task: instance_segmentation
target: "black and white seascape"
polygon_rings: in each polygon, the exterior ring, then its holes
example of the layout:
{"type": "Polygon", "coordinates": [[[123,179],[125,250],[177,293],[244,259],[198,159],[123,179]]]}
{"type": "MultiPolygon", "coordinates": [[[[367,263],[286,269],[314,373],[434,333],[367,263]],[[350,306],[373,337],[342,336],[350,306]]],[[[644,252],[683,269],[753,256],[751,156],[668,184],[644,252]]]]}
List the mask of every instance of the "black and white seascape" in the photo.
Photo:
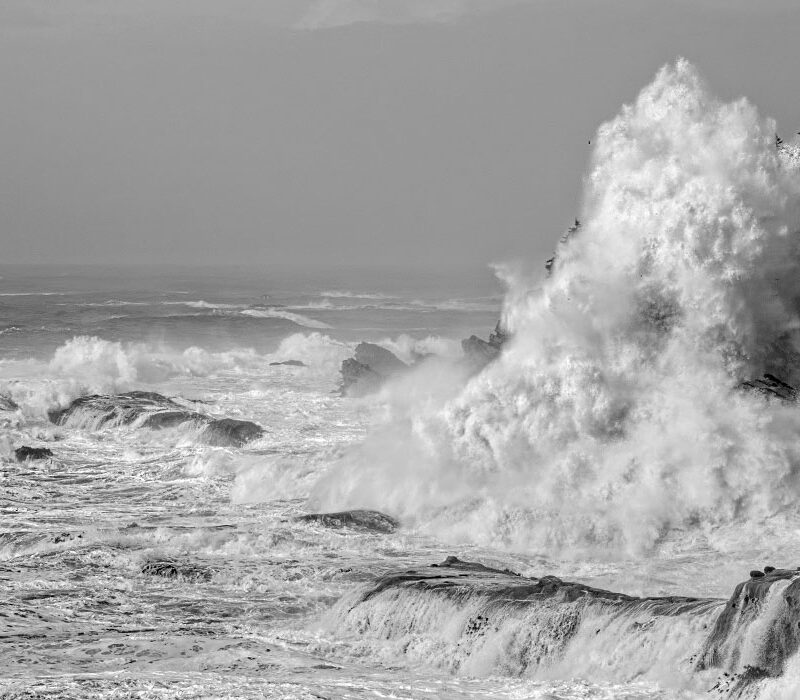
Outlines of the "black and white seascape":
{"type": "Polygon", "coordinates": [[[155,3],[9,0],[0,13],[0,246],[0,698],[359,698],[594,700],[791,700],[800,697],[800,96],[796,88],[800,10],[787,1],[684,4],[446,0],[155,3]]]}

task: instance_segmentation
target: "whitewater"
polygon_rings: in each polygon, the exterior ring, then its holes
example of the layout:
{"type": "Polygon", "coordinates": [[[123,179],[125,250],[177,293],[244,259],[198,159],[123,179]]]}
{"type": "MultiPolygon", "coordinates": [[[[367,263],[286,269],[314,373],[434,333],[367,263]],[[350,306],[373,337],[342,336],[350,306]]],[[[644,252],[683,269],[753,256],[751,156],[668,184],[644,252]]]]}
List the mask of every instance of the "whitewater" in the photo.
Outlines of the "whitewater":
{"type": "Polygon", "coordinates": [[[96,697],[688,699],[706,697],[793,698],[800,694],[800,658],[794,645],[794,572],[800,564],[800,408],[746,386],[766,374],[800,385],[800,144],[776,141],[777,125],[747,100],[718,101],[692,65],[680,60],[663,68],[633,102],[597,130],[576,225],[559,240],[552,263],[500,264],[482,271],[139,269],[0,266],[0,697],[96,697]],[[341,395],[340,368],[363,340],[381,345],[410,367],[364,397],[341,395]],[[508,337],[497,357],[480,367],[468,362],[461,339],[487,335],[498,321],[508,337]],[[379,510],[387,519],[347,523],[303,516],[356,509],[379,510]],[[21,445],[49,449],[44,459],[17,459],[21,445]]]}

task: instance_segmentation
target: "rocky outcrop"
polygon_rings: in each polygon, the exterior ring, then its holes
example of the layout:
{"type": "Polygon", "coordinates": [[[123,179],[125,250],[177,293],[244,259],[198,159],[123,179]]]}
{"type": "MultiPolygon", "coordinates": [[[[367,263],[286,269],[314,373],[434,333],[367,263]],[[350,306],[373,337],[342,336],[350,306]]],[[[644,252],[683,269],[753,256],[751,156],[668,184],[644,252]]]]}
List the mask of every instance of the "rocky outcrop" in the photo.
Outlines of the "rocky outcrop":
{"type": "Polygon", "coordinates": [[[347,359],[342,363],[341,370],[342,379],[340,391],[343,396],[363,396],[378,390],[383,383],[391,377],[396,376],[408,370],[409,366],[388,350],[378,345],[372,343],[362,342],[355,349],[354,357],[347,359]]]}
{"type": "Polygon", "coordinates": [[[206,582],[211,580],[214,572],[207,568],[195,564],[172,561],[149,561],[141,569],[141,574],[169,579],[175,579],[190,582],[206,582]]]}
{"type": "Polygon", "coordinates": [[[560,238],[553,256],[545,261],[545,269],[548,276],[550,276],[553,272],[562,250],[566,243],[581,229],[581,222],[576,218],[574,224],[568,228],[566,232],[560,238]]]}
{"type": "Polygon", "coordinates": [[[737,586],[730,600],[677,596],[638,597],[605,590],[551,576],[525,577],[510,571],[449,557],[440,564],[384,575],[338,606],[339,623],[362,634],[396,642],[399,653],[412,653],[416,639],[426,639],[426,648],[437,648],[435,663],[454,669],[467,667],[473,655],[482,664],[490,662],[510,673],[535,677],[536,667],[544,668],[551,679],[560,667],[572,678],[600,669],[607,675],[615,670],[621,683],[667,672],[694,675],[693,681],[725,698],[751,697],[754,684],[782,675],[789,659],[800,651],[800,571],[765,567],[737,586]]]}
{"type": "Polygon", "coordinates": [[[53,457],[53,453],[50,449],[43,447],[38,447],[22,446],[14,450],[17,461],[20,462],[45,459],[53,457]]]}
{"type": "Polygon", "coordinates": [[[200,439],[210,445],[239,447],[262,436],[264,430],[253,422],[225,418],[220,419],[196,412],[162,395],[152,392],[134,391],[116,395],[92,395],[78,398],[67,408],[50,411],[48,415],[52,423],[59,425],[97,429],[108,426],[129,425],[152,429],[162,429],[189,423],[195,424],[200,430],[200,439]]]}
{"type": "Polygon", "coordinates": [[[721,669],[728,672],[718,683],[717,688],[735,698],[754,682],[764,678],[777,677],[782,674],[789,658],[798,652],[800,645],[800,571],[765,567],[764,572],[752,571],[750,580],[739,584],[717,619],[712,631],[698,658],[696,666],[698,670],[721,669]]]}
{"type": "Polygon", "coordinates": [[[494,330],[489,336],[488,342],[474,335],[462,341],[462,348],[465,356],[465,360],[469,365],[472,370],[476,371],[481,369],[495,359],[500,353],[509,336],[501,327],[499,320],[494,330]]]}
{"type": "Polygon", "coordinates": [[[202,436],[205,443],[214,446],[232,446],[239,447],[261,437],[264,431],[261,427],[254,423],[247,421],[226,418],[210,420],[202,431],[202,436]]]}
{"type": "Polygon", "coordinates": [[[0,411],[15,411],[19,409],[19,406],[8,396],[0,394],[0,411]]]}
{"type": "Polygon", "coordinates": [[[341,512],[306,514],[298,517],[297,520],[303,522],[313,522],[331,528],[349,528],[384,533],[394,532],[399,526],[399,522],[392,517],[378,511],[368,510],[350,510],[341,512]]]}
{"type": "Polygon", "coordinates": [[[283,361],[275,362],[269,362],[270,366],[283,366],[304,367],[308,367],[304,362],[297,360],[291,359],[283,361]]]}
{"type": "Polygon", "coordinates": [[[771,374],[768,373],[763,375],[763,379],[758,379],[742,382],[740,386],[744,389],[756,392],[768,397],[777,398],[783,401],[792,402],[797,401],[798,394],[797,389],[779,379],[771,374]]]}

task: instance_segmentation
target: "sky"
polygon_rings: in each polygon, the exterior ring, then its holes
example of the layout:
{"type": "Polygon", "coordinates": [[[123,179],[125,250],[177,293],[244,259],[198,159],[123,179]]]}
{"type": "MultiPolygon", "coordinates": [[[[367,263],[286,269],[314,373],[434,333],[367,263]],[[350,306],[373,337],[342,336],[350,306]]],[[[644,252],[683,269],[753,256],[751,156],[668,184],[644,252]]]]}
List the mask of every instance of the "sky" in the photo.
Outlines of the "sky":
{"type": "Polygon", "coordinates": [[[576,216],[593,133],[646,85],[662,64],[683,55],[696,64],[720,98],[748,97],[788,135],[800,131],[800,4],[792,0],[332,0],[3,0],[0,4],[0,263],[131,263],[327,265],[480,265],[511,260],[535,261],[549,257],[556,240],[576,216]]]}

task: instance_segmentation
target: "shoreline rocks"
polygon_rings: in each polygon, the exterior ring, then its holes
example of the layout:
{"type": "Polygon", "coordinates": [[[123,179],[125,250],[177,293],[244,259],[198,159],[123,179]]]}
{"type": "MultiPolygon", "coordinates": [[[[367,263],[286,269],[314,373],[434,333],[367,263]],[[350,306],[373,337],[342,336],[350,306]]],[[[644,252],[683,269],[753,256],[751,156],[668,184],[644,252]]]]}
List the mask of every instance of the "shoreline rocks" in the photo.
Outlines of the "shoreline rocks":
{"type": "Polygon", "coordinates": [[[374,635],[407,655],[417,635],[427,640],[432,634],[439,653],[434,663],[454,670],[468,667],[473,656],[481,663],[499,664],[511,675],[529,675],[542,665],[550,675],[558,666],[578,678],[583,669],[617,667],[621,682],[646,676],[646,668],[661,674],[665,664],[673,664],[675,672],[695,677],[693,681],[715,692],[717,697],[739,698],[751,692],[753,685],[782,675],[789,659],[800,651],[800,571],[767,566],[736,587],[730,599],[677,596],[640,597],[605,590],[551,576],[530,577],[449,556],[443,563],[383,575],[339,605],[339,623],[361,635],[374,635]]]}
{"type": "Polygon", "coordinates": [[[358,397],[377,391],[387,379],[407,371],[410,366],[403,362],[391,352],[383,347],[372,343],[362,342],[355,348],[354,357],[344,360],[340,370],[342,378],[340,392],[342,396],[358,397]]]}
{"type": "Polygon", "coordinates": [[[324,513],[315,513],[298,516],[296,520],[301,522],[316,523],[326,527],[335,529],[348,528],[378,532],[388,534],[393,532],[399,528],[400,524],[397,520],[381,512],[372,510],[357,509],[347,511],[324,513]]]}
{"type": "Polygon", "coordinates": [[[134,391],[115,395],[94,395],[79,397],[66,408],[49,411],[48,416],[51,422],[57,425],[77,423],[79,427],[89,427],[95,429],[110,425],[125,425],[153,429],[164,429],[192,422],[200,428],[200,437],[207,445],[239,447],[264,435],[264,429],[253,422],[227,418],[217,418],[196,412],[158,393],[142,391],[134,391]]]}
{"type": "Polygon", "coordinates": [[[21,462],[47,459],[55,456],[49,448],[41,447],[33,447],[24,445],[15,449],[14,452],[17,462],[21,462]]]}
{"type": "Polygon", "coordinates": [[[10,412],[17,411],[19,408],[18,404],[11,399],[10,397],[0,393],[0,411],[6,411],[10,412]]]}
{"type": "MultiPolygon", "coordinates": [[[[354,356],[343,361],[341,367],[340,396],[359,397],[377,392],[388,379],[399,376],[413,368],[415,364],[409,365],[399,359],[389,350],[373,343],[362,342],[355,349],[354,356]]],[[[487,342],[474,334],[461,342],[464,355],[464,362],[472,373],[477,372],[498,357],[509,336],[502,328],[499,320],[494,329],[490,334],[487,342]]],[[[426,356],[419,356],[416,362],[424,360],[426,356]]]]}

